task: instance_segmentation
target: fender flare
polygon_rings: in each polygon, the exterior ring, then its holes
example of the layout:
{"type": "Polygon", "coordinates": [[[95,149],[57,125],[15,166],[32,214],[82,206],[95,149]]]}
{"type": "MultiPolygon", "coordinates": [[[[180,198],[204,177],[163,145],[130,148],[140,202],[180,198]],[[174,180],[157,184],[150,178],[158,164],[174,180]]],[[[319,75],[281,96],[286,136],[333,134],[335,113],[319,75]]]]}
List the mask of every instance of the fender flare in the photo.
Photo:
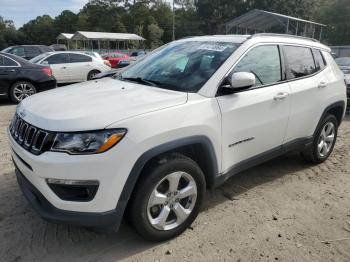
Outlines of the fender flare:
{"type": "Polygon", "coordinates": [[[322,121],[325,117],[329,111],[335,108],[342,107],[343,113],[342,112],[342,117],[338,124],[340,126],[341,123],[344,117],[346,109],[345,106],[345,102],[343,101],[339,101],[332,104],[327,107],[326,107],[321,116],[316,127],[315,131],[314,132],[314,136],[320,126],[322,122],[322,121]]]}
{"type": "Polygon", "coordinates": [[[124,213],[135,186],[140,176],[143,169],[148,162],[155,157],[166,152],[180,148],[184,146],[197,145],[199,144],[205,148],[205,157],[209,158],[209,167],[208,176],[206,176],[207,181],[209,185],[214,185],[215,178],[218,174],[218,167],[217,160],[213,145],[209,139],[205,136],[193,136],[189,137],[183,138],[162,144],[155,147],[147,151],[141,155],[135,163],[129,175],[121,193],[115,210],[119,213],[116,225],[118,229],[124,213]]]}

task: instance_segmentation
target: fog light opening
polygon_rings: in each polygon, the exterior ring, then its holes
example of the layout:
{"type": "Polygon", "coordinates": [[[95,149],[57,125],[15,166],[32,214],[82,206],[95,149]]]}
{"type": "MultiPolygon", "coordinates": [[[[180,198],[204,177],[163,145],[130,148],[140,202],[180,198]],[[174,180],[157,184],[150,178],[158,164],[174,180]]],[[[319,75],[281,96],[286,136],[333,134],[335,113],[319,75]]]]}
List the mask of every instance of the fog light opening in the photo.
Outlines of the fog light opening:
{"type": "Polygon", "coordinates": [[[99,182],[94,180],[77,180],[55,179],[50,178],[45,180],[48,185],[55,194],[61,199],[65,201],[71,201],[84,202],[91,201],[95,196],[99,186],[99,182]]]}

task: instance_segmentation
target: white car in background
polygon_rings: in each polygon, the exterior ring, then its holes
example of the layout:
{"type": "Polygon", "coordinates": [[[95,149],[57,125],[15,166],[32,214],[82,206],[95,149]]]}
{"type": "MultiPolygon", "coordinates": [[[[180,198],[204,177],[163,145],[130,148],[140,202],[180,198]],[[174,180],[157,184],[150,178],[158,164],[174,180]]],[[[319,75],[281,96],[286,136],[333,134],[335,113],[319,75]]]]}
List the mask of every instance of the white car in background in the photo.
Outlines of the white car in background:
{"type": "Polygon", "coordinates": [[[94,56],[81,52],[61,51],[63,52],[50,52],[42,54],[30,60],[32,62],[37,64],[48,65],[52,68],[53,74],[57,80],[57,83],[71,83],[80,82],[92,79],[96,74],[107,71],[111,69],[104,61],[101,57],[94,56]]]}

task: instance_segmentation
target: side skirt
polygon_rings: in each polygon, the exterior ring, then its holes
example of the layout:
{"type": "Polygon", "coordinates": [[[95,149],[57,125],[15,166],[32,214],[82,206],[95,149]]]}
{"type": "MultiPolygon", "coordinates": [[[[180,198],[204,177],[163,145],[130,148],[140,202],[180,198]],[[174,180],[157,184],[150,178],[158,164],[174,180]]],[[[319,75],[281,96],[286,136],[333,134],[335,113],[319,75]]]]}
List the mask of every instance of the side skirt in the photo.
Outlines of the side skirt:
{"type": "Polygon", "coordinates": [[[238,163],[234,165],[225,173],[220,174],[216,179],[214,186],[215,188],[221,185],[231,177],[237,174],[250,168],[258,165],[268,161],[292,151],[302,150],[312,145],[313,137],[308,137],[306,138],[302,138],[294,140],[278,147],[272,149],[243,161],[238,163]]]}

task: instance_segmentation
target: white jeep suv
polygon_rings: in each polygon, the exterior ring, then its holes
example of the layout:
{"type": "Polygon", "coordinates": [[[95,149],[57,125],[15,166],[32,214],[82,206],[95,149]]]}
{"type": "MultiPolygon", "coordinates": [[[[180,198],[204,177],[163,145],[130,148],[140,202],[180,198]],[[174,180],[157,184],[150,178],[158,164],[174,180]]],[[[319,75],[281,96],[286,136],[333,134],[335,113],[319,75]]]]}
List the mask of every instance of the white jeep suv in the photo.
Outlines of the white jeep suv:
{"type": "Polygon", "coordinates": [[[259,34],[251,36],[208,36],[188,38],[170,43],[158,49],[112,78],[105,78],[37,94],[22,101],[8,130],[13,159],[19,184],[25,196],[40,215],[49,221],[92,227],[112,227],[117,230],[124,214],[142,237],[155,241],[161,241],[179,235],[194,221],[200,209],[206,189],[218,186],[234,174],[292,150],[300,151],[305,159],[314,163],[321,163],[330,156],[336,141],[338,127],[343,120],[347,99],[343,74],[333,60],[329,48],[316,41],[297,37],[266,34],[259,34]]]}

